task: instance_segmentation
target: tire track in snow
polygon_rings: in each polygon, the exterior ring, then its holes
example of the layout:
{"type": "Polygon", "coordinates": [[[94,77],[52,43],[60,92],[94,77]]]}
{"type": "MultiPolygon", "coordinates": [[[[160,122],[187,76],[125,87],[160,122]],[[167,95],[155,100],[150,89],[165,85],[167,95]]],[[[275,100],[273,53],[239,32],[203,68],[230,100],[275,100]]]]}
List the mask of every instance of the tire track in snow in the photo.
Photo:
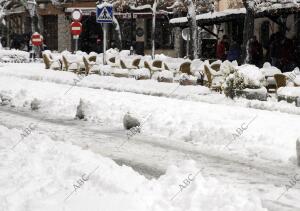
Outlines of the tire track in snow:
{"type": "Polygon", "coordinates": [[[265,206],[274,211],[295,210],[300,210],[300,203],[295,203],[299,195],[299,186],[295,188],[284,197],[288,202],[284,203],[281,201],[277,202],[267,194],[275,189],[281,191],[285,190],[281,186],[287,184],[290,175],[294,174],[294,168],[282,165],[275,165],[269,162],[251,162],[247,159],[239,158],[220,152],[214,150],[209,152],[197,148],[189,143],[161,138],[147,137],[140,135],[133,138],[119,151],[113,151],[126,137],[125,131],[120,128],[109,129],[89,122],[70,120],[43,119],[41,122],[42,115],[38,113],[29,113],[25,110],[18,111],[7,107],[0,107],[0,123],[10,128],[15,127],[22,128],[30,122],[40,122],[35,132],[40,132],[48,135],[55,140],[68,142],[112,158],[120,165],[126,165],[130,166],[137,171],[147,177],[158,177],[165,172],[166,167],[172,164],[175,164],[185,159],[194,159],[200,167],[204,167],[203,175],[209,177],[214,177],[226,183],[230,183],[251,190],[256,190],[261,192],[263,200],[265,206]],[[297,195],[293,195],[297,191],[297,195]]]}

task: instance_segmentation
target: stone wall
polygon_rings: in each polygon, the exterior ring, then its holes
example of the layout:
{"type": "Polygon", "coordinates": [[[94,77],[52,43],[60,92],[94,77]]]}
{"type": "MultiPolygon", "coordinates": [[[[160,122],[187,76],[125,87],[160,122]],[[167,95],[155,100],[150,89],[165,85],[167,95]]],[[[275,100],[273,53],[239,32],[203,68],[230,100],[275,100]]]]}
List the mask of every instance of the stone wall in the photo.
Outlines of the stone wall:
{"type": "Polygon", "coordinates": [[[71,40],[70,27],[70,23],[68,19],[67,21],[65,14],[58,14],[58,51],[60,52],[66,50],[71,51],[71,40]]]}

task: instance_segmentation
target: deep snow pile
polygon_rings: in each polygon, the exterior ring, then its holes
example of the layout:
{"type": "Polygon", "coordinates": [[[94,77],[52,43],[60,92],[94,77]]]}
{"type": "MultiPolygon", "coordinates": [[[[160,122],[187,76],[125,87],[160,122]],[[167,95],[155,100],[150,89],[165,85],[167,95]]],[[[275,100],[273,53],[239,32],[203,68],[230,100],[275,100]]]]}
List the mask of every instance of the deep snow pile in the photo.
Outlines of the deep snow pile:
{"type": "Polygon", "coordinates": [[[0,62],[6,62],[19,63],[28,62],[29,60],[29,53],[25,51],[16,50],[12,49],[13,50],[0,50],[0,62]]]}
{"type": "Polygon", "coordinates": [[[249,193],[221,183],[214,179],[204,178],[196,167],[194,161],[184,161],[180,167],[173,166],[169,167],[166,174],[157,179],[148,180],[128,167],[124,166],[119,166],[111,160],[69,144],[51,140],[48,136],[38,134],[34,132],[24,139],[14,150],[10,149],[12,145],[20,140],[20,130],[0,126],[0,209],[8,211],[51,211],[68,210],[77,211],[87,210],[91,211],[96,210],[118,211],[122,210],[139,211],[194,211],[198,210],[207,211],[213,210],[250,211],[263,211],[260,199],[249,193]],[[192,179],[190,185],[185,185],[181,182],[188,177],[192,179]],[[84,182],[79,183],[75,182],[81,178],[84,182]]]}
{"type": "MultiPolygon", "coordinates": [[[[123,92],[113,92],[105,90],[80,87],[73,87],[69,85],[62,85],[38,81],[33,81],[11,77],[0,77],[0,95],[1,99],[0,104],[31,110],[31,105],[33,101],[40,101],[38,112],[54,118],[64,118],[73,119],[76,114],[76,110],[81,98],[84,102],[85,106],[85,117],[88,121],[99,122],[104,122],[107,127],[120,130],[123,126],[122,119],[127,112],[130,112],[140,120],[151,114],[151,116],[143,126],[141,135],[159,137],[167,137],[174,140],[191,142],[203,150],[220,150],[229,143],[232,142],[230,146],[230,151],[221,151],[221,153],[233,153],[243,157],[254,157],[258,159],[274,160],[278,162],[290,162],[295,160],[295,141],[299,136],[298,132],[300,128],[298,115],[292,115],[276,112],[272,112],[232,106],[210,104],[199,102],[141,95],[123,92]],[[247,123],[257,115],[258,117],[236,142],[233,139],[233,134],[243,123],[247,123]]],[[[127,134],[124,130],[124,138],[127,134]]]]}

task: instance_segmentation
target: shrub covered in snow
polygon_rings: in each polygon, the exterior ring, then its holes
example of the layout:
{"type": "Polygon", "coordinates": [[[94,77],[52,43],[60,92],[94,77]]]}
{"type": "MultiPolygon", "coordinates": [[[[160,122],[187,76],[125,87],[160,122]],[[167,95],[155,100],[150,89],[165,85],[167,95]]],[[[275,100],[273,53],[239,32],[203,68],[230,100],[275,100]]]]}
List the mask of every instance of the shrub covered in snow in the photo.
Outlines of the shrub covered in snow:
{"type": "Polygon", "coordinates": [[[242,90],[246,88],[245,80],[243,74],[237,71],[236,71],[233,73],[229,74],[226,78],[222,88],[223,88],[224,92],[224,94],[232,99],[235,97],[238,97],[240,92],[238,92],[238,90],[242,90]]]}
{"type": "Polygon", "coordinates": [[[235,66],[228,62],[228,63],[224,62],[221,66],[222,71],[227,75],[225,82],[223,85],[223,89],[226,96],[232,98],[242,96],[247,98],[252,99],[266,100],[267,92],[264,86],[266,82],[264,75],[261,70],[257,67],[253,65],[249,65],[235,66]],[[257,92],[254,91],[257,90],[257,92]]]}
{"type": "Polygon", "coordinates": [[[16,50],[12,49],[14,50],[0,50],[0,62],[15,63],[21,63],[28,62],[29,60],[29,53],[24,51],[16,50]]]}
{"type": "Polygon", "coordinates": [[[250,65],[246,64],[247,65],[244,65],[237,67],[238,71],[242,74],[244,78],[244,82],[246,87],[251,89],[255,89],[260,88],[265,85],[266,81],[264,76],[260,69],[254,65],[250,65]]]}
{"type": "Polygon", "coordinates": [[[224,62],[220,64],[220,71],[222,72],[227,76],[230,74],[235,72],[236,68],[236,66],[232,63],[227,60],[225,61],[224,62]]]}

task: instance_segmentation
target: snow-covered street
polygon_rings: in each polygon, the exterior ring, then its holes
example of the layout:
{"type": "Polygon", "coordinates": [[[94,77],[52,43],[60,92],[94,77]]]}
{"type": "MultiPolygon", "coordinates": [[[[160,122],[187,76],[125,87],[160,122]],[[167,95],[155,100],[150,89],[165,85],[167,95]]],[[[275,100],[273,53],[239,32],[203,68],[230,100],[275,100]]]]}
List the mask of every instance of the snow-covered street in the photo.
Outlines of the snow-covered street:
{"type": "Polygon", "coordinates": [[[175,83],[170,84],[153,81],[136,81],[132,79],[90,75],[73,84],[77,77],[74,73],[44,70],[42,64],[0,64],[0,95],[1,99],[0,116],[1,161],[0,166],[0,208],[4,210],[42,210],[174,210],[258,210],[291,211],[300,210],[300,184],[296,184],[286,192],[286,186],[299,171],[296,162],[296,141],[299,136],[300,127],[299,120],[300,108],[291,104],[269,100],[265,102],[242,99],[233,101],[202,86],[179,86],[175,83]],[[128,138],[122,122],[123,116],[128,112],[141,120],[145,119],[141,133],[128,138]],[[61,202],[72,189],[72,185],[82,174],[91,172],[100,164],[100,166],[86,183],[69,198],[67,203],[61,202]],[[169,200],[177,193],[180,183],[191,174],[195,175],[199,170],[200,172],[189,185],[178,194],[174,200],[169,200]],[[85,121],[74,118],[81,98],[85,121]],[[21,138],[22,130],[30,128],[24,139],[21,138]],[[126,167],[117,166],[110,159],[114,160],[117,164],[132,167],[134,171],[126,167]],[[19,200],[18,204],[14,204],[15,199],[19,200]],[[101,202],[95,206],[97,200],[101,202]],[[23,171],[18,172],[17,167],[23,171]],[[105,175],[100,175],[106,170],[105,175]]]}

